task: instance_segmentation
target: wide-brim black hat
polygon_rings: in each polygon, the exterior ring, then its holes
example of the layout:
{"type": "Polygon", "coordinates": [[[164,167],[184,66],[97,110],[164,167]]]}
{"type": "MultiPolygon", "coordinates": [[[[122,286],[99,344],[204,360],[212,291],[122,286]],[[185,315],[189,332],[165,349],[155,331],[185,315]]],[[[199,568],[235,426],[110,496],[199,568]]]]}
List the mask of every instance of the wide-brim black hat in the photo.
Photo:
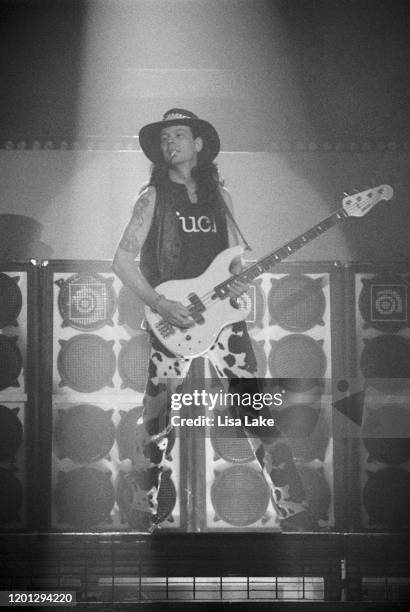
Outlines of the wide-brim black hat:
{"type": "Polygon", "coordinates": [[[162,120],[147,125],[142,128],[139,133],[139,139],[140,145],[144,153],[152,162],[157,163],[163,161],[163,156],[160,147],[160,133],[163,128],[174,125],[187,125],[193,129],[195,137],[200,136],[203,141],[203,148],[201,152],[202,157],[212,161],[218,154],[220,150],[220,140],[217,132],[213,126],[208,122],[199,118],[193,113],[184,109],[174,108],[165,113],[162,120]]]}

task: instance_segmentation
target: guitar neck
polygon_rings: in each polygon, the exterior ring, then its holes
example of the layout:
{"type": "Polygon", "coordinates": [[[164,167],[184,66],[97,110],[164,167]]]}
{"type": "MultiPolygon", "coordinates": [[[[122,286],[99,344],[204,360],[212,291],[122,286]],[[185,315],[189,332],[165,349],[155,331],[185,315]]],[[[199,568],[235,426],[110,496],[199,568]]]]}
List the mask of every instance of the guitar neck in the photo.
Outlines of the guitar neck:
{"type": "Polygon", "coordinates": [[[233,275],[214,289],[219,297],[225,297],[229,288],[230,282],[234,279],[238,279],[248,283],[252,281],[263,273],[268,271],[283,260],[300,249],[335,225],[337,223],[348,216],[344,209],[340,209],[291,241],[261,259],[247,268],[237,275],[233,275]]]}

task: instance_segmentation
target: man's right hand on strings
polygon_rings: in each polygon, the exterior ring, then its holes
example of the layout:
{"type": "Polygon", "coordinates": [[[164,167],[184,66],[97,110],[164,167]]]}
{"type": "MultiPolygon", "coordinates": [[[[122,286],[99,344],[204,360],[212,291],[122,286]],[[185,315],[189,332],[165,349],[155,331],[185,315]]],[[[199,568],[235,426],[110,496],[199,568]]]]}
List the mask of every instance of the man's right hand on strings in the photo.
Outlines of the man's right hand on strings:
{"type": "Polygon", "coordinates": [[[161,299],[157,303],[155,309],[162,318],[173,325],[183,328],[190,328],[194,323],[193,319],[191,318],[189,310],[180,302],[168,299],[161,295],[161,299]]]}

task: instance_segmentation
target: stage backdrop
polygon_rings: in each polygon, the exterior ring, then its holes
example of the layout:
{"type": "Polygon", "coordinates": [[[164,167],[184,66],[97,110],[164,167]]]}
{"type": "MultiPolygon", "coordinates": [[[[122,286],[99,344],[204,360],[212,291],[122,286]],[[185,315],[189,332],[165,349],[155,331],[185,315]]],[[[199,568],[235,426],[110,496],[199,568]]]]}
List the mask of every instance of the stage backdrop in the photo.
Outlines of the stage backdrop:
{"type": "MultiPolygon", "coordinates": [[[[364,219],[349,219],[341,226],[334,228],[293,256],[292,260],[397,261],[409,258],[408,233],[410,226],[410,210],[407,204],[409,179],[404,175],[410,160],[410,153],[406,151],[297,151],[295,146],[292,150],[256,153],[238,152],[222,152],[218,159],[219,168],[233,197],[237,219],[254,250],[251,257],[256,258],[277,247],[333,212],[340,206],[343,193],[375,186],[382,183],[391,183],[395,191],[395,198],[387,203],[381,203],[364,219]]],[[[3,215],[23,215],[41,223],[41,232],[31,244],[24,246],[27,257],[69,259],[111,259],[140,187],[148,177],[149,165],[141,151],[65,150],[12,150],[0,150],[0,223],[3,215]]]]}

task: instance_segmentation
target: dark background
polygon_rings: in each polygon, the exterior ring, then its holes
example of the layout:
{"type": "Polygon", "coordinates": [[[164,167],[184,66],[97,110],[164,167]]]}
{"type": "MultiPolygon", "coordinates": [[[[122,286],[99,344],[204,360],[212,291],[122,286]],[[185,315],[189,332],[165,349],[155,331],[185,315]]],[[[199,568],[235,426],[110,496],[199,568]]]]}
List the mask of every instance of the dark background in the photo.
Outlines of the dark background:
{"type": "Polygon", "coordinates": [[[405,0],[57,0],[4,0],[0,5],[0,70],[1,76],[0,149],[0,215],[15,214],[18,234],[22,215],[42,225],[35,248],[23,251],[26,257],[87,258],[111,258],[141,184],[146,181],[149,165],[139,149],[138,130],[145,124],[158,119],[171,107],[187,108],[212,122],[220,135],[223,149],[217,161],[234,199],[236,215],[257,258],[310,227],[339,207],[344,194],[385,183],[392,185],[396,194],[390,203],[378,206],[364,219],[351,221],[323,236],[295,256],[303,260],[403,261],[409,259],[410,124],[408,120],[410,85],[410,4],[405,0]]]}
{"type": "Polygon", "coordinates": [[[390,140],[404,142],[410,139],[408,112],[410,89],[410,4],[405,0],[209,0],[205,2],[128,0],[5,0],[1,3],[0,64],[2,80],[0,138],[46,138],[61,139],[74,137],[77,129],[77,113],[86,40],[91,27],[95,28],[100,44],[97,53],[92,54],[86,93],[87,111],[82,128],[91,133],[134,134],[138,126],[175,104],[199,108],[224,129],[221,134],[225,150],[269,150],[270,143],[279,139],[348,140],[390,140]],[[186,74],[187,86],[174,97],[173,86],[179,77],[174,71],[204,71],[200,84],[186,74]],[[139,88],[140,70],[164,70],[157,78],[162,82],[139,88]],[[208,70],[227,70],[232,80],[217,88],[208,70]]]}

